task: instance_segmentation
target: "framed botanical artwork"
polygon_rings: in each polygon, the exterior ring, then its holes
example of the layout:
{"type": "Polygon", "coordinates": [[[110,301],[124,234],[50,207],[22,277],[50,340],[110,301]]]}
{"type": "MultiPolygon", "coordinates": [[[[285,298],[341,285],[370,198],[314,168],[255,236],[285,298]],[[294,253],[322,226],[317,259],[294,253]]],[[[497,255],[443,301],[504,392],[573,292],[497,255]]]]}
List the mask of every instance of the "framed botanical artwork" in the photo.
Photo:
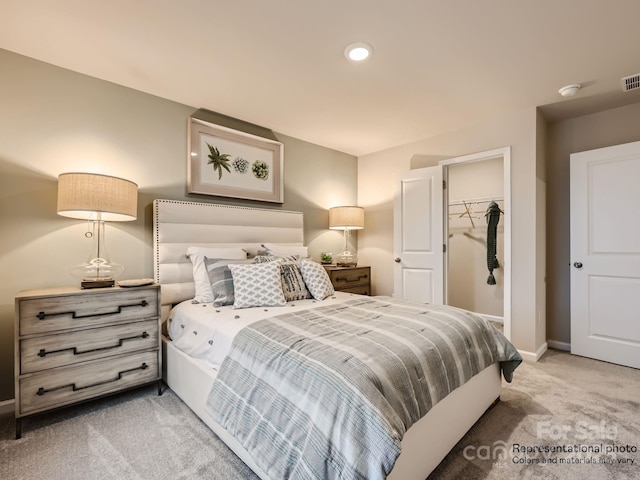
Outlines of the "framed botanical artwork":
{"type": "Polygon", "coordinates": [[[189,128],[188,155],[188,193],[194,193],[281,203],[284,202],[283,182],[284,164],[283,143],[196,119],[190,117],[189,128]]]}

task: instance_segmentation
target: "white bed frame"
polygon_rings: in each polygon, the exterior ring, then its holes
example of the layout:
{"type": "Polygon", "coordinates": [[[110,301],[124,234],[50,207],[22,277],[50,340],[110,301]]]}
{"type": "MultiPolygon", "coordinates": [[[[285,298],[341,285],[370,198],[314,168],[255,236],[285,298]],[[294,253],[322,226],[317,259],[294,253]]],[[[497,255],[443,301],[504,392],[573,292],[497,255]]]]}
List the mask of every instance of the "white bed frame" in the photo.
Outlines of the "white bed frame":
{"type": "MultiPolygon", "coordinates": [[[[154,200],[154,280],[161,285],[162,316],[164,321],[173,305],[193,297],[195,292],[191,264],[185,253],[188,246],[241,246],[256,255],[262,243],[276,243],[303,244],[303,214],[298,212],[168,200],[154,200]]],[[[499,397],[502,386],[499,366],[495,364],[488,367],[437,404],[421,419],[406,432],[402,442],[402,452],[388,478],[392,480],[424,480],[471,427],[499,397]]],[[[211,418],[205,410],[206,399],[217,372],[178,350],[167,337],[163,337],[163,378],[169,387],[263,480],[269,480],[265,473],[258,468],[241,445],[211,418]]]]}

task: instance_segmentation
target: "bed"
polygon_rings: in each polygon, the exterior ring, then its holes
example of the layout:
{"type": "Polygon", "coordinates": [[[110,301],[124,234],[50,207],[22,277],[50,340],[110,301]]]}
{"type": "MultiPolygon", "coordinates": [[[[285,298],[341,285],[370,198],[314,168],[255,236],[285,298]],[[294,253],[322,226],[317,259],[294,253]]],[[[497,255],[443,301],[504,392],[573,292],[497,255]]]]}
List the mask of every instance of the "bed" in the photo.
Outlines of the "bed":
{"type": "MultiPolygon", "coordinates": [[[[218,308],[209,303],[192,304],[196,292],[193,265],[185,253],[189,248],[243,248],[251,258],[261,253],[264,245],[302,246],[304,242],[302,213],[288,211],[170,200],[154,200],[154,278],[161,286],[162,321],[173,318],[166,326],[163,338],[163,377],[169,387],[263,480],[275,479],[270,462],[256,457],[255,448],[247,446],[246,439],[229,433],[233,428],[223,426],[218,410],[233,402],[215,405],[221,395],[210,395],[213,390],[234,381],[234,371],[228,365],[238,365],[238,338],[257,334],[253,327],[287,320],[287,315],[296,321],[348,308],[365,313],[371,309],[386,307],[415,309],[412,305],[395,306],[393,298],[364,297],[336,292],[320,301],[310,298],[289,302],[284,307],[234,309],[232,305],[218,308]],[[180,330],[183,316],[189,317],[191,310],[204,310],[216,309],[216,318],[227,316],[226,328],[217,327],[216,336],[224,329],[230,336],[223,341],[216,337],[216,346],[224,345],[223,352],[205,353],[206,348],[181,346],[180,330]]],[[[434,405],[399,438],[399,455],[388,462],[385,471],[368,476],[398,480],[424,480],[467,431],[499,398],[502,386],[501,364],[497,361],[485,367],[434,405]]],[[[520,360],[514,349],[509,354],[510,374],[520,360]]],[[[187,326],[192,337],[194,332],[207,328],[205,321],[195,327],[187,326]]]]}

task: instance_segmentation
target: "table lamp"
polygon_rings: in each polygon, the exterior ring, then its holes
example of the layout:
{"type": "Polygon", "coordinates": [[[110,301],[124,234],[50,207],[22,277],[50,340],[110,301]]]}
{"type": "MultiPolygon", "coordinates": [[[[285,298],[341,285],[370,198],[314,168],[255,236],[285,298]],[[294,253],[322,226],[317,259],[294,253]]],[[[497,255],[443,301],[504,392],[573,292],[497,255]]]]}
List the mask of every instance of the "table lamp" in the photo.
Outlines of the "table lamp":
{"type": "Polygon", "coordinates": [[[92,230],[87,232],[86,236],[93,239],[93,245],[90,257],[86,262],[70,268],[70,273],[82,280],[81,287],[87,288],[110,287],[114,285],[114,278],[124,273],[124,266],[111,262],[106,252],[105,237],[105,221],[131,221],[137,219],[137,198],[138,186],[131,181],[116,177],[98,174],[82,173],[64,173],[58,176],[58,190],[57,213],[62,216],[87,220],[92,223],[92,230]]]}
{"type": "Polygon", "coordinates": [[[344,247],[343,251],[338,257],[336,264],[339,266],[353,266],[357,265],[357,256],[349,250],[349,238],[351,230],[359,230],[364,228],[364,208],[355,206],[340,206],[329,209],[329,228],[335,230],[342,230],[344,233],[344,247]]]}

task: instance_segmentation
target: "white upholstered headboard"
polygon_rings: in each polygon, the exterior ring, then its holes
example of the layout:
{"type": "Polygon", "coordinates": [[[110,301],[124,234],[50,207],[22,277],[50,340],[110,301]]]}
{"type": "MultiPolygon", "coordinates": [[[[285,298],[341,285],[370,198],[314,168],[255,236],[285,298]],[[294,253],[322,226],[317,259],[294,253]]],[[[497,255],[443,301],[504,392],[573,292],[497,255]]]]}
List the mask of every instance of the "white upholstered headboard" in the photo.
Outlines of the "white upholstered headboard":
{"type": "Polygon", "coordinates": [[[195,293],[191,262],[186,256],[186,251],[189,246],[219,247],[224,246],[242,246],[252,255],[256,255],[262,243],[284,243],[302,245],[304,241],[303,228],[303,214],[299,212],[172,200],[155,199],[153,203],[154,255],[154,280],[161,285],[162,318],[166,317],[172,305],[194,297],[195,293]]]}

